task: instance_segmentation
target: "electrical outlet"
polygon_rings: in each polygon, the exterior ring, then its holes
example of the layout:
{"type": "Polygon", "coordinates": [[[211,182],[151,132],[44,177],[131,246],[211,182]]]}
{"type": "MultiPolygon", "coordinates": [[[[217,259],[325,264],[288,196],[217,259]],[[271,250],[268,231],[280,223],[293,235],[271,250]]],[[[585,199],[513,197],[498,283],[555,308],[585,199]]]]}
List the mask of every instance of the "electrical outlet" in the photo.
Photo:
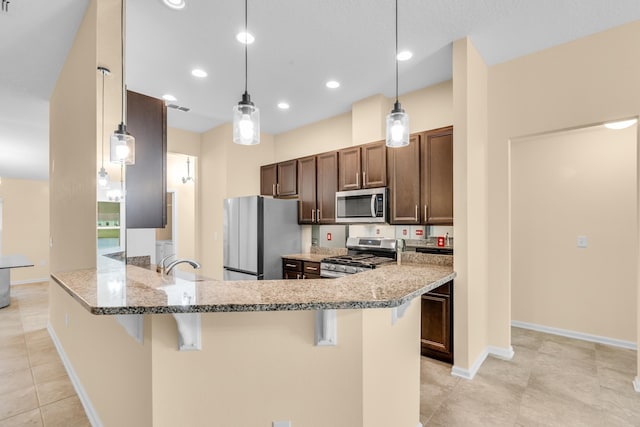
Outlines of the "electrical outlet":
{"type": "Polygon", "coordinates": [[[273,421],[272,426],[273,427],[292,427],[291,425],[291,421],[273,421]]]}
{"type": "Polygon", "coordinates": [[[578,236],[577,239],[577,247],[580,248],[587,248],[588,244],[588,241],[587,236],[578,236]]]}
{"type": "Polygon", "coordinates": [[[68,327],[70,322],[70,317],[68,313],[65,313],[65,319],[64,317],[65,326],[68,327]]]}

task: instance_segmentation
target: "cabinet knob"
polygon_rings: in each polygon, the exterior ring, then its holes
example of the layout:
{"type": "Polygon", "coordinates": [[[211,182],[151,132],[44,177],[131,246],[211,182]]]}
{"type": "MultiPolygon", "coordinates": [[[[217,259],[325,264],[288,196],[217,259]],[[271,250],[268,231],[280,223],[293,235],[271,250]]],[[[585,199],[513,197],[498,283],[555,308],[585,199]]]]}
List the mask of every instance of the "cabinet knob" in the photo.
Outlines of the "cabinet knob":
{"type": "Polygon", "coordinates": [[[311,209],[311,221],[314,222],[315,222],[315,209],[311,209]]]}
{"type": "Polygon", "coordinates": [[[428,220],[427,211],[427,206],[429,205],[425,204],[424,207],[424,218],[425,224],[428,220]]]}
{"type": "Polygon", "coordinates": [[[276,185],[276,195],[279,195],[280,193],[280,185],[278,182],[276,185]]]}
{"type": "Polygon", "coordinates": [[[316,221],[319,222],[320,220],[320,209],[316,209],[316,221]]]}
{"type": "Polygon", "coordinates": [[[418,215],[418,206],[416,203],[415,208],[415,220],[417,221],[419,220],[418,215]]]}
{"type": "Polygon", "coordinates": [[[362,173],[363,175],[363,186],[366,186],[367,185],[366,176],[366,172],[363,171],[362,173]]]}
{"type": "Polygon", "coordinates": [[[272,195],[275,196],[276,196],[276,184],[274,183],[272,187],[272,195]]]}
{"type": "Polygon", "coordinates": [[[360,186],[359,181],[359,173],[356,172],[356,187],[359,187],[360,186]]]}

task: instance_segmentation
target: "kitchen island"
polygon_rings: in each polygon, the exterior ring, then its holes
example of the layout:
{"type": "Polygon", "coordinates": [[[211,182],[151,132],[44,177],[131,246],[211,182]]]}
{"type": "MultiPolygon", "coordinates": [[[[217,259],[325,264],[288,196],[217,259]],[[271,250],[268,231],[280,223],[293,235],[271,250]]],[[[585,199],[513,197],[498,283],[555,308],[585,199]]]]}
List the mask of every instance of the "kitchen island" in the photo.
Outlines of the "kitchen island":
{"type": "Polygon", "coordinates": [[[454,279],[452,266],[416,264],[393,265],[335,280],[216,281],[185,273],[167,277],[139,267],[108,263],[95,269],[52,273],[50,331],[94,425],[144,425],[271,426],[274,421],[291,421],[291,426],[417,426],[419,418],[420,350],[420,303],[416,297],[454,279]]]}

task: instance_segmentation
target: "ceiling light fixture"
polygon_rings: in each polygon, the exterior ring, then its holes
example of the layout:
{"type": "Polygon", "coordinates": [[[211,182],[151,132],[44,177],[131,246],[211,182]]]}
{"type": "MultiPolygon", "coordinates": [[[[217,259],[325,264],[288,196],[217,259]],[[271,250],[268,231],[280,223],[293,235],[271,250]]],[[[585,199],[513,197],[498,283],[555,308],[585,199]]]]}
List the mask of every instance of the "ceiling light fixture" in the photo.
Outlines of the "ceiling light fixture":
{"type": "Polygon", "coordinates": [[[290,108],[290,105],[286,102],[280,102],[276,105],[281,109],[286,110],[290,108]]]}
{"type": "Polygon", "coordinates": [[[340,87],[340,83],[334,80],[329,80],[331,81],[326,82],[326,87],[332,89],[334,89],[340,87]]]}
{"type": "Polygon", "coordinates": [[[170,94],[165,94],[161,97],[165,100],[171,102],[176,102],[177,100],[178,99],[174,96],[170,94]]]}
{"type": "Polygon", "coordinates": [[[111,136],[110,145],[110,158],[112,163],[118,163],[128,165],[135,164],[135,138],[127,132],[126,125],[126,91],[125,68],[125,4],[126,0],[121,0],[121,46],[122,86],[122,96],[121,122],[111,136]]]}
{"type": "Polygon", "coordinates": [[[236,37],[237,41],[244,44],[251,44],[255,41],[255,37],[251,34],[246,31],[246,28],[244,32],[242,32],[238,33],[236,37]]]}
{"type": "MultiPolygon", "coordinates": [[[[248,56],[247,52],[248,44],[245,42],[245,90],[241,101],[233,109],[233,142],[242,145],[255,145],[260,143],[260,131],[259,110],[250,99],[247,89],[248,73],[248,56]]],[[[245,0],[245,34],[247,31],[247,19],[248,13],[247,0],[245,0]]]]}
{"type": "Polygon", "coordinates": [[[203,78],[207,77],[208,73],[205,71],[201,69],[193,69],[191,72],[191,73],[194,77],[203,78]]]}
{"type": "Polygon", "coordinates": [[[102,107],[101,114],[102,112],[101,133],[100,141],[101,143],[101,167],[98,173],[98,183],[100,187],[104,188],[108,188],[109,180],[109,176],[107,172],[104,167],[104,137],[105,109],[105,76],[109,74],[110,70],[105,67],[100,66],[96,68],[102,75],[102,107]]]}
{"type": "Polygon", "coordinates": [[[403,147],[409,145],[409,117],[401,107],[401,105],[398,99],[398,0],[395,0],[395,67],[396,99],[392,111],[387,115],[386,122],[386,146],[391,147],[403,147]]]}
{"type": "Polygon", "coordinates": [[[630,119],[628,120],[619,121],[606,123],[605,122],[604,126],[609,129],[615,130],[619,130],[627,128],[637,123],[637,119],[630,119]]]}
{"type": "Polygon", "coordinates": [[[186,4],[185,0],[163,0],[163,3],[167,6],[175,10],[179,10],[183,9],[186,5],[186,4]]]}
{"type": "Polygon", "coordinates": [[[188,182],[194,182],[194,178],[191,176],[190,171],[190,159],[191,158],[187,157],[187,175],[186,177],[182,177],[182,181],[185,185],[188,182]]]}
{"type": "Polygon", "coordinates": [[[410,51],[407,50],[403,51],[402,51],[397,54],[397,60],[401,61],[405,61],[411,59],[413,55],[414,54],[410,51]]]}

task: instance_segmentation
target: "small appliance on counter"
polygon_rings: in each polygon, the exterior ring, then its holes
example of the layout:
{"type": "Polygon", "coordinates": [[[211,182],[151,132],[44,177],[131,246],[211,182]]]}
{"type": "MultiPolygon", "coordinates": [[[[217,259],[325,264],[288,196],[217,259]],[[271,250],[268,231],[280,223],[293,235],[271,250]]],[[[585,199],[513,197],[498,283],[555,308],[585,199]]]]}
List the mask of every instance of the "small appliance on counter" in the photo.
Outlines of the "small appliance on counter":
{"type": "Polygon", "coordinates": [[[301,229],[298,223],[297,200],[274,199],[257,196],[250,196],[228,199],[224,200],[224,229],[223,256],[224,280],[263,280],[282,279],[282,269],[281,258],[284,254],[301,253],[301,229]]]}
{"type": "Polygon", "coordinates": [[[397,247],[397,240],[392,238],[370,237],[348,237],[346,245],[348,251],[347,255],[329,257],[322,260],[320,273],[321,277],[332,278],[341,277],[366,271],[373,269],[380,265],[396,261],[397,247]]]}

